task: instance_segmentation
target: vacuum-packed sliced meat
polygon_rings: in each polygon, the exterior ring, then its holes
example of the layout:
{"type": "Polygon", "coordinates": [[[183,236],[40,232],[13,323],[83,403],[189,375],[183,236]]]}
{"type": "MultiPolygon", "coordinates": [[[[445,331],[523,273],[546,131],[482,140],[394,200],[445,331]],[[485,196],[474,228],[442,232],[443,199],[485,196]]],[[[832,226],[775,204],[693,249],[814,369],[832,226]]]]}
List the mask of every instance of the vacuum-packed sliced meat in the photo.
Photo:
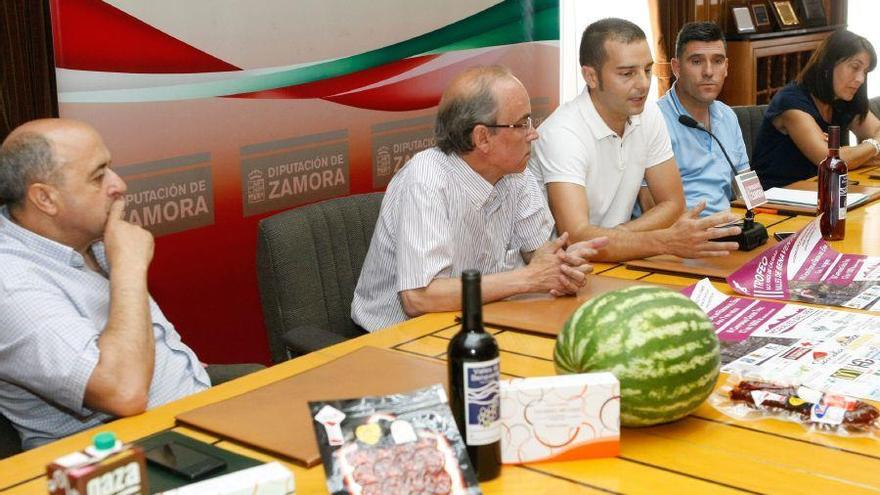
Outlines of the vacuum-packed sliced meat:
{"type": "Polygon", "coordinates": [[[359,465],[355,468],[352,474],[352,478],[360,485],[364,485],[377,482],[378,478],[374,472],[372,464],[367,463],[359,465]]]}
{"type": "Polygon", "coordinates": [[[385,492],[383,492],[383,488],[381,483],[373,483],[366,485],[362,486],[362,495],[385,495],[385,492]]]}
{"type": "Polygon", "coordinates": [[[424,462],[426,471],[434,473],[443,469],[445,463],[445,459],[442,453],[433,448],[424,448],[417,451],[416,455],[421,456],[424,462]]]}

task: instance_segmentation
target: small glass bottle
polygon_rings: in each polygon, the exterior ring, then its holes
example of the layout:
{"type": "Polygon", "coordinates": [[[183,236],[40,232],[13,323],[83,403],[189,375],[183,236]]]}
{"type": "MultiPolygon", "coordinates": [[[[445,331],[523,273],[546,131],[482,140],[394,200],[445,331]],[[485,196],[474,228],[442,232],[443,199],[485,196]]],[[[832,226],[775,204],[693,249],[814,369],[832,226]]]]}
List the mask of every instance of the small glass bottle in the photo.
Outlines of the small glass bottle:
{"type": "Polygon", "coordinates": [[[847,201],[848,169],[847,163],[839,157],[840,126],[828,126],[828,156],[819,164],[818,177],[818,194],[817,213],[821,215],[820,224],[820,229],[823,239],[831,241],[843,240],[845,236],[847,201]]]}
{"type": "Polygon", "coordinates": [[[486,481],[497,477],[500,472],[500,391],[499,387],[500,371],[499,350],[495,338],[484,329],[482,318],[481,277],[478,270],[467,270],[462,273],[462,328],[451,340],[448,349],[448,365],[450,393],[450,404],[454,417],[467,449],[468,455],[480,481],[486,481]]]}

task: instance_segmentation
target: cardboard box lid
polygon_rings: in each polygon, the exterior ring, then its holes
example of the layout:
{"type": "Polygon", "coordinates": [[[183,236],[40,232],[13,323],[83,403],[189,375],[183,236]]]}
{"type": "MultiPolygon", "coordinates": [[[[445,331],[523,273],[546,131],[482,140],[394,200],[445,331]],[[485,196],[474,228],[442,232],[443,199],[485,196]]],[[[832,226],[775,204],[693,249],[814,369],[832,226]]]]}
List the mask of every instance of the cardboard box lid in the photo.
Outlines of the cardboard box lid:
{"type": "Polygon", "coordinates": [[[446,363],[387,349],[364,347],[328,363],[288,378],[232,398],[178,415],[178,421],[251,446],[288,458],[307,467],[317,465],[321,460],[308,407],[308,401],[354,398],[365,396],[384,395],[417,389],[437,383],[442,383],[448,392],[446,363]]]}
{"type": "Polygon", "coordinates": [[[484,305],[483,311],[484,325],[542,334],[552,336],[558,335],[568,318],[585,302],[599,295],[615,290],[637,285],[662,286],[662,285],[632,280],[619,279],[598,275],[588,275],[586,284],[575,297],[555,297],[545,294],[530,294],[484,305]]]}

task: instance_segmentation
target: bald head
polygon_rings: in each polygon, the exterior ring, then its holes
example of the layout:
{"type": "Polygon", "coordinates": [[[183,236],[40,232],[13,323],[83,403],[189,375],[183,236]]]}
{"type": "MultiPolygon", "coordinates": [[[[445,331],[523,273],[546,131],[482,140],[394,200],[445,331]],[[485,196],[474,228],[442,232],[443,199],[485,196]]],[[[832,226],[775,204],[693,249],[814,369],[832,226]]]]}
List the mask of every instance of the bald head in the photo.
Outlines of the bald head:
{"type": "Polygon", "coordinates": [[[63,165],[76,155],[79,149],[97,142],[101,142],[100,136],[92,126],[83,122],[66,119],[40,119],[25,123],[15,129],[9,134],[0,147],[0,198],[13,206],[18,206],[23,202],[29,185],[36,182],[57,183],[64,177],[60,172],[63,165]]]}
{"type": "Polygon", "coordinates": [[[69,119],[53,118],[34,120],[23,124],[13,130],[3,142],[2,147],[13,146],[23,137],[32,136],[39,136],[49,142],[53,149],[53,153],[57,154],[63,164],[65,156],[71,147],[80,146],[84,143],[90,143],[96,141],[101,141],[101,137],[95,128],[85,122],[69,119]]]}
{"type": "Polygon", "coordinates": [[[439,103],[435,132],[437,146],[445,153],[454,152],[460,154],[467,153],[475,149],[471,133],[477,124],[494,124],[497,116],[499,103],[497,95],[497,87],[505,83],[521,85],[508,68],[500,66],[471,67],[457,76],[456,76],[444,92],[439,103]]]}
{"type": "Polygon", "coordinates": [[[516,79],[508,68],[498,65],[492,66],[482,66],[472,67],[467,69],[455,77],[444,92],[441,99],[440,105],[441,109],[445,103],[455,99],[470,98],[488,89],[490,90],[496,81],[503,79],[516,79]]]}

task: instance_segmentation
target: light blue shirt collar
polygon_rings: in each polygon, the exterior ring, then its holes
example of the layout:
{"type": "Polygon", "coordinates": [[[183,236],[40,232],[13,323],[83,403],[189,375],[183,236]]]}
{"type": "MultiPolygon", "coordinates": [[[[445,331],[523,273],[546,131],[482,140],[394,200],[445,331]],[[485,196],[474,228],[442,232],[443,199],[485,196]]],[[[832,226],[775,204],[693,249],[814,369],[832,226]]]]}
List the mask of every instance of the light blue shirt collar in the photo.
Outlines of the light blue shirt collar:
{"type": "MultiPolygon", "coordinates": [[[[678,122],[679,115],[687,115],[692,117],[683,106],[676,92],[676,84],[657,102],[666,122],[676,160],[684,188],[687,206],[692,207],[702,200],[706,200],[707,206],[702,214],[706,215],[729,208],[729,200],[731,193],[732,171],[721,149],[709,134],[701,130],[689,128],[678,122]]],[[[722,102],[714,101],[709,107],[711,131],[720,141],[737,170],[742,171],[748,167],[748,158],[737,118],[734,112],[722,102]]]]}
{"type": "MultiPolygon", "coordinates": [[[[52,259],[76,268],[81,268],[85,266],[85,261],[82,255],[71,247],[42,236],[17,224],[12,218],[7,205],[2,205],[0,209],[0,229],[5,229],[9,236],[15,239],[25,247],[34,251],[39,252],[52,259]]],[[[109,273],[109,267],[105,261],[103,243],[95,243],[92,247],[93,253],[104,271],[109,273]],[[101,244],[98,250],[97,244],[101,244]]]]}
{"type": "MultiPolygon", "coordinates": [[[[695,118],[686,109],[681,102],[677,94],[676,87],[677,89],[677,82],[675,82],[666,94],[669,96],[677,115],[687,115],[692,118],[695,118]]],[[[714,123],[722,119],[720,113],[719,106],[715,100],[709,106],[709,116],[710,120],[709,125],[709,130],[714,132],[714,123]]],[[[710,136],[706,135],[710,140],[712,140],[710,136]]]]}

